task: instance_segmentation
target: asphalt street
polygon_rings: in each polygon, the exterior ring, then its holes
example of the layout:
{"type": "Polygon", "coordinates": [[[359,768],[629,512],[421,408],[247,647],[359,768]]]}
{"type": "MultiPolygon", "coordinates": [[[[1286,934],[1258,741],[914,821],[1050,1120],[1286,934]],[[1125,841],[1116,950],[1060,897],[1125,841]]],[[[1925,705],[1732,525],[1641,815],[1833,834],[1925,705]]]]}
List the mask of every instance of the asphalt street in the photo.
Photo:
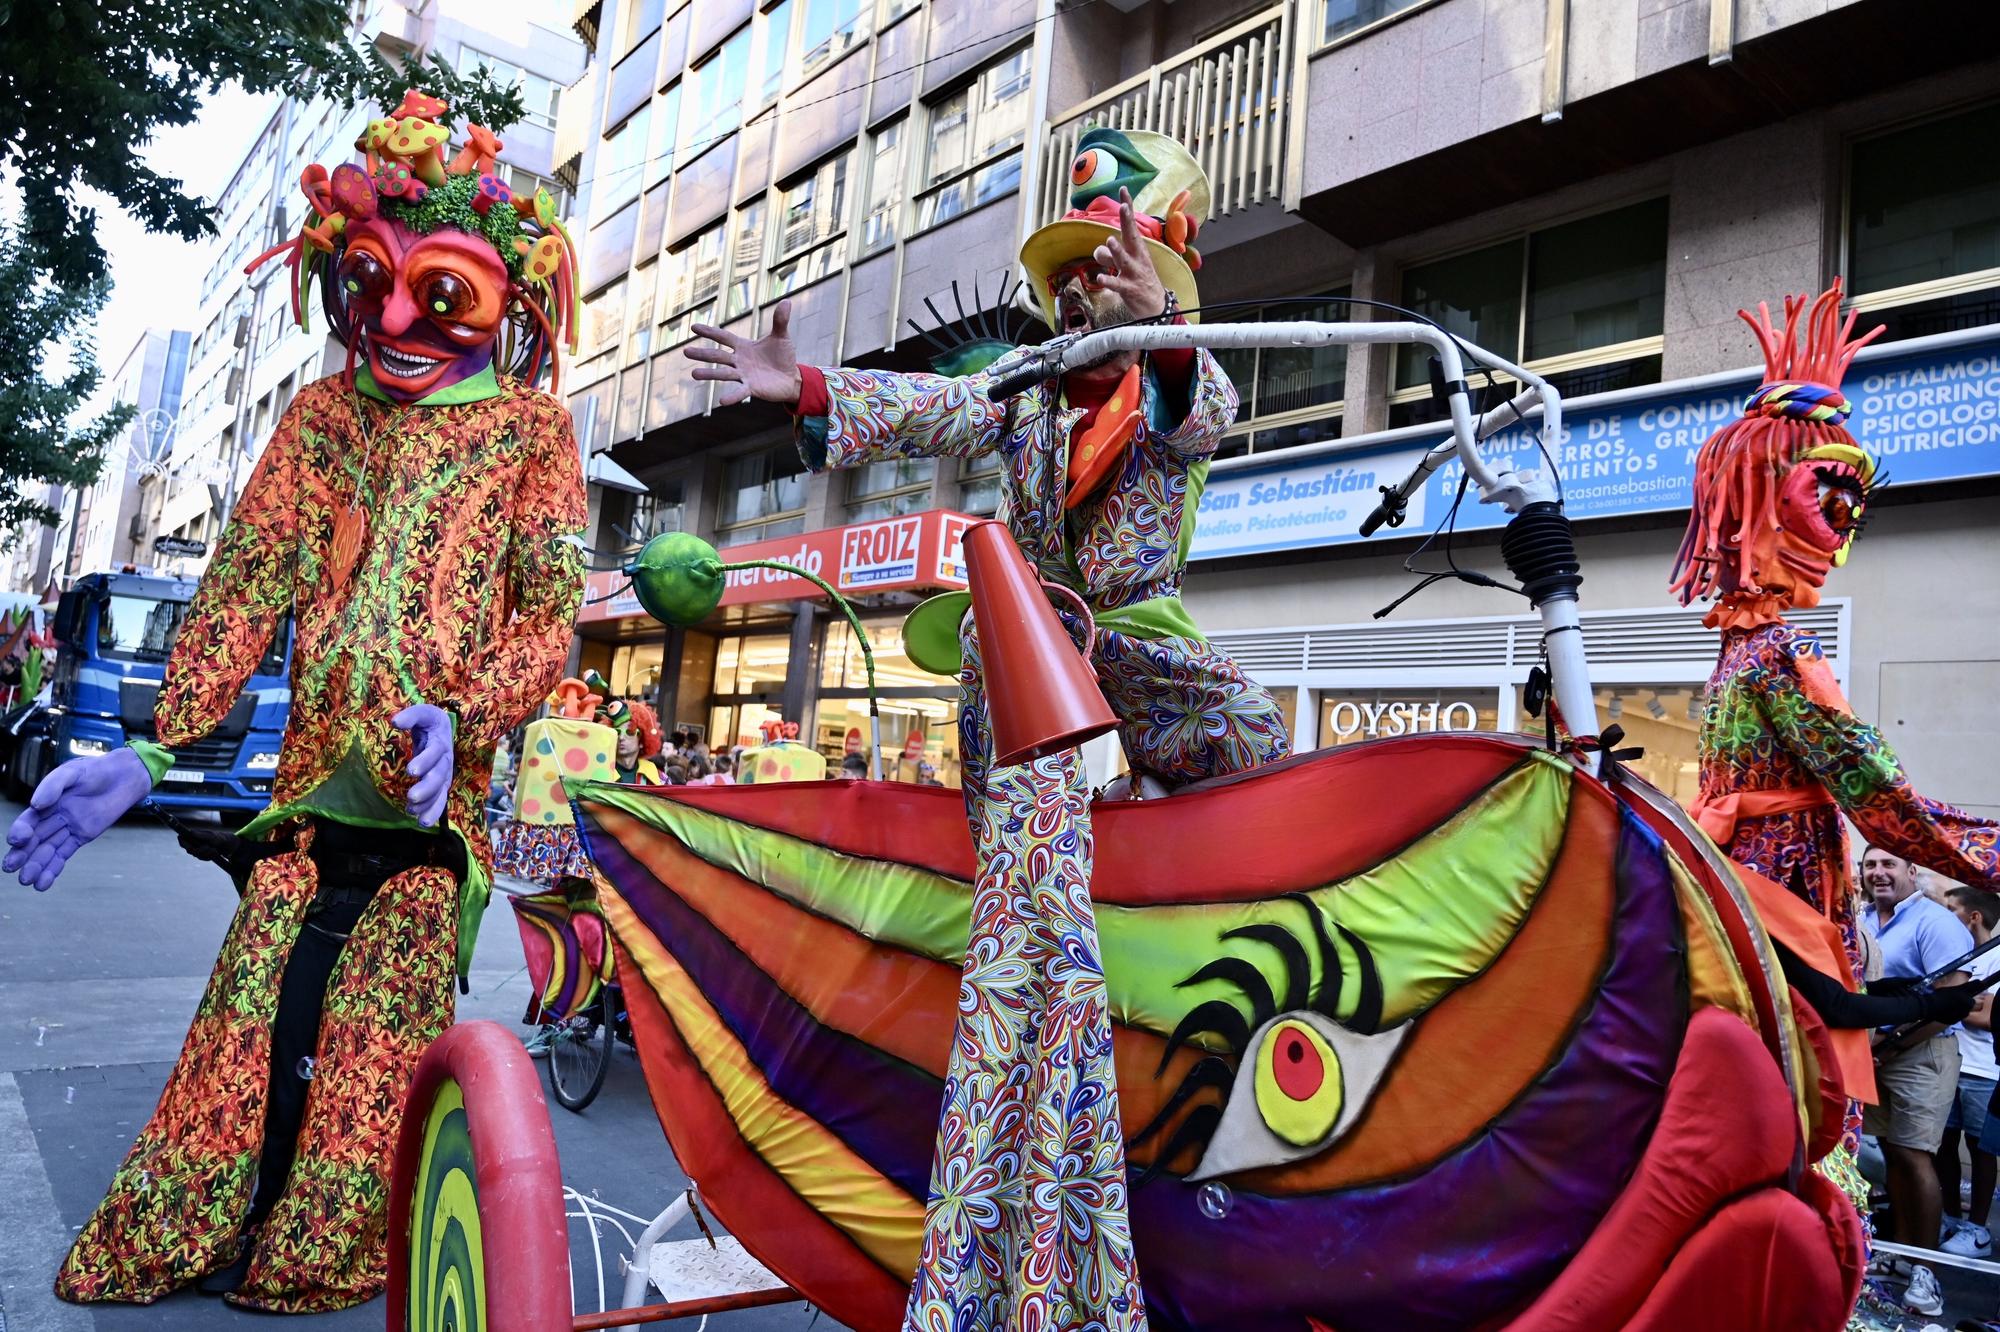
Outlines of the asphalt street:
{"type": "MultiPolygon", "coordinates": [[[[237,899],[222,871],[184,855],[170,832],[134,817],[82,851],[47,895],[0,881],[0,1292],[1,1332],[128,1332],[274,1325],[188,1291],[149,1307],[66,1305],[49,1288],[55,1268],[159,1097],[237,899]]],[[[686,1183],[666,1143],[630,1049],[619,1047],[601,1096],[580,1116],[549,1103],[567,1184],[629,1213],[651,1216],[680,1194],[686,1183]]],[[[468,995],[458,999],[458,1019],[494,1019],[516,1031],[527,999],[521,947],[510,913],[497,900],[480,934],[468,995]]],[[[712,1332],[800,1332],[839,1326],[801,1304],[713,1316],[712,1332]]],[[[578,1309],[598,1309],[595,1260],[586,1225],[571,1221],[571,1265],[578,1309]]],[[[298,1320],[300,1326],[330,1329],[382,1328],[387,1310],[380,1298],[356,1309],[298,1320]]],[[[614,1234],[603,1250],[606,1283],[616,1304],[624,1240],[614,1234]]],[[[12,820],[19,807],[0,801],[0,827],[12,820]]],[[[696,1238],[695,1224],[686,1221],[669,1239],[696,1238]]]]}

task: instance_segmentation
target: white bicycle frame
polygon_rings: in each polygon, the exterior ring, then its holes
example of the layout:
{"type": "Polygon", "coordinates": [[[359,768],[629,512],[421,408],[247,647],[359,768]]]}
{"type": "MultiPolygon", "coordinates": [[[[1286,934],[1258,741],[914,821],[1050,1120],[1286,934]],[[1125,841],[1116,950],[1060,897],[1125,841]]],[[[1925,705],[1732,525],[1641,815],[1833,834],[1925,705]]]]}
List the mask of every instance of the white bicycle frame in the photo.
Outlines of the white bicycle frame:
{"type": "MultiPolygon", "coordinates": [[[[1275,321],[1216,325],[1135,325],[1060,337],[995,365],[993,391],[1005,392],[1121,352],[1192,348],[1272,348],[1367,344],[1412,344],[1424,346],[1438,359],[1446,389],[1452,436],[1428,452],[1405,480],[1385,493],[1384,508],[1396,511],[1442,463],[1457,455],[1483,503],[1496,503],[1511,515],[1536,502],[1556,502],[1555,489],[1537,470],[1492,469],[1479,450],[1480,441],[1539,410],[1539,434],[1552,459],[1563,434],[1561,395],[1540,376],[1473,344],[1456,339],[1432,325],[1411,321],[1355,322],[1275,321]],[[1465,376],[1467,359],[1507,375],[1526,387],[1512,400],[1475,420],[1465,376]]],[[[1557,589],[1537,602],[1555,702],[1573,735],[1595,738],[1599,731],[1575,591],[1557,589]]],[[[1579,756],[1593,773],[1597,768],[1596,753],[1579,756]]]]}

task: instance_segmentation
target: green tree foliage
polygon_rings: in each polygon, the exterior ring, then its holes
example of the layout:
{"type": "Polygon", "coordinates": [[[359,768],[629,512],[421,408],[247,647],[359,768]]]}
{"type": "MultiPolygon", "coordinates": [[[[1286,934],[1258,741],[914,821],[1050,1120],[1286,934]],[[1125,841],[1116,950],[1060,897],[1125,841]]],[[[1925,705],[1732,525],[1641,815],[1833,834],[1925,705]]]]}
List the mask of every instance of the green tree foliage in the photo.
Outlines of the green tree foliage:
{"type": "Polygon", "coordinates": [[[36,271],[25,250],[8,231],[0,230],[0,292],[10,293],[11,314],[0,322],[0,477],[12,484],[0,488],[0,530],[12,530],[25,523],[53,523],[57,514],[24,489],[32,485],[37,494],[48,482],[68,487],[87,485],[97,477],[105,447],[115,442],[134,415],[130,404],[116,406],[80,428],[70,422],[76,407],[95,391],[101,378],[88,337],[74,335],[101,306],[105,293],[102,283],[81,289],[63,288],[36,271]],[[69,370],[54,380],[47,375],[47,345],[71,332],[69,370]]]}
{"type": "Polygon", "coordinates": [[[207,97],[232,81],[254,92],[281,90],[302,100],[323,94],[346,108],[361,103],[393,107],[413,84],[450,102],[455,116],[501,131],[526,114],[517,88],[496,87],[485,68],[463,77],[435,56],[411,69],[359,40],[351,21],[365,6],[357,0],[0,0],[0,174],[18,190],[19,215],[0,244],[0,355],[0,525],[44,514],[44,505],[7,495],[25,481],[88,482],[96,474],[98,453],[124,424],[117,411],[79,429],[66,426],[99,376],[84,329],[108,295],[108,267],[83,190],[97,190],[153,230],[195,241],[216,234],[216,209],[139,157],[156,131],[193,122],[207,97]],[[72,349],[70,372],[52,381],[41,372],[49,346],[65,338],[72,349]]]}
{"type": "Polygon", "coordinates": [[[324,94],[347,108],[362,101],[393,106],[412,82],[452,103],[455,113],[499,131],[526,113],[517,89],[496,87],[483,70],[462,77],[435,56],[412,71],[353,39],[348,0],[200,0],[192,4],[150,0],[0,0],[0,168],[18,178],[25,244],[40,267],[62,286],[82,289],[106,276],[105,256],[93,237],[94,213],[77,198],[83,185],[100,190],[153,229],[193,241],[214,234],[215,209],[141,161],[139,154],[158,129],[192,122],[208,94],[233,81],[256,93],[279,89],[302,98],[324,94]]]}

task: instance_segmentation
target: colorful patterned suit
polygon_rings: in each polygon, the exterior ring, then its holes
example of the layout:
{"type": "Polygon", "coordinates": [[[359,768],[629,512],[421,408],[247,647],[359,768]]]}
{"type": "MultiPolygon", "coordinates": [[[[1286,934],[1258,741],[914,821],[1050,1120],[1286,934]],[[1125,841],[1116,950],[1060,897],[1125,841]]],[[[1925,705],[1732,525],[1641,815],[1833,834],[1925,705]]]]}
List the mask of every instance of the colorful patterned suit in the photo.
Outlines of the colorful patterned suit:
{"type": "Polygon", "coordinates": [[[1786,887],[1825,914],[1840,930],[1858,979],[1861,959],[1855,933],[1853,862],[1841,816],[1843,812],[1874,846],[1974,885],[2000,888],[2000,826],[1917,794],[1879,730],[1850,711],[1813,632],[1778,621],[1727,631],[1710,685],[1700,736],[1701,780],[1695,815],[1730,857],[1786,887]]]}
{"type": "Polygon", "coordinates": [[[557,399],[488,370],[407,408],[355,396],[338,376],[305,386],[280,421],[221,540],[170,658],[156,716],[159,741],[169,748],[199,739],[225,716],[286,613],[294,616],[293,699],[270,809],[245,831],[296,832],[294,849],[262,859],[252,875],[163,1096],[57,1276],[63,1298],[148,1303],[232,1261],[259,1168],[279,982],[318,882],[305,815],[366,827],[415,827],[404,807],[409,740],[388,719],[417,700],[455,707],[454,774],[443,825],[468,846],[467,881],[433,865],[397,873],[375,895],[345,949],[327,993],[311,1090],[288,1186],[261,1227],[238,1305],[287,1313],[344,1308],[377,1294],[385,1279],[388,1179],[405,1091],[420,1054],[453,1020],[452,973],[465,967],[489,884],[483,808],[495,741],[542,701],[561,671],[581,594],[585,493],[567,411],[557,399]],[[331,575],[337,531],[351,504],[365,517],[357,565],[344,587],[331,575]]]}
{"type": "MultiPolygon", "coordinates": [[[[961,744],[966,805],[979,863],[955,1043],[947,1078],[923,1242],[905,1324],[929,1332],[1028,1327],[1145,1327],[1145,1312],[1126,1214],[1126,1173],[1102,967],[1090,901],[1092,838],[1088,792],[1075,750],[1009,768],[994,767],[977,630],[970,615],[963,621],[961,744]]],[[[802,422],[801,450],[814,468],[851,466],[885,458],[1002,454],[1002,517],[1039,576],[1081,594],[1098,622],[1093,662],[1133,767],[1180,783],[1250,768],[1286,756],[1290,743],[1275,700],[1202,639],[1177,600],[1207,462],[1236,413],[1237,395],[1212,355],[1197,354],[1184,403],[1168,402],[1155,373],[1145,375],[1145,422],[1112,478],[1082,505],[1065,510],[1070,434],[1080,418],[1047,382],[1007,402],[988,396],[984,372],[963,378],[826,370],[827,411],[802,422]]]]}

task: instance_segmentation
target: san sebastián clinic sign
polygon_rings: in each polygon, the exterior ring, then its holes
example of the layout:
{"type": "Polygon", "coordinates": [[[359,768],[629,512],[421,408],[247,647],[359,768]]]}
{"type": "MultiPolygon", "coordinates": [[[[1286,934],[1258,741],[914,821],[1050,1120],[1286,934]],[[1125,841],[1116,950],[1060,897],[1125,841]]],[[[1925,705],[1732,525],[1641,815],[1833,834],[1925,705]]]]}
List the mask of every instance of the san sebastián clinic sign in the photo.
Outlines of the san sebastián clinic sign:
{"type": "MultiPolygon", "coordinates": [[[[1845,387],[1855,406],[1848,429],[1898,485],[2000,474],[2000,334],[1988,329],[1976,338],[1951,334],[1866,349],[1849,372],[1845,387]]],[[[1735,417],[1760,380],[1754,371],[1601,395],[1565,404],[1564,439],[1554,448],[1568,513],[1578,519],[1686,509],[1696,450],[1715,429],[1735,417]]],[[[1440,436],[1434,425],[1299,458],[1227,460],[1212,471],[1201,501],[1192,559],[1211,559],[1358,541],[1360,524],[1379,500],[1378,486],[1402,480],[1440,436]]],[[[1441,521],[1456,494],[1462,470],[1454,460],[1412,496],[1402,536],[1428,531],[1441,521]]],[[[1531,431],[1517,426],[1486,441],[1487,457],[1522,469],[1544,466],[1531,431]]],[[[1459,531],[1503,526],[1508,515],[1469,491],[1456,519],[1459,531]]]]}

